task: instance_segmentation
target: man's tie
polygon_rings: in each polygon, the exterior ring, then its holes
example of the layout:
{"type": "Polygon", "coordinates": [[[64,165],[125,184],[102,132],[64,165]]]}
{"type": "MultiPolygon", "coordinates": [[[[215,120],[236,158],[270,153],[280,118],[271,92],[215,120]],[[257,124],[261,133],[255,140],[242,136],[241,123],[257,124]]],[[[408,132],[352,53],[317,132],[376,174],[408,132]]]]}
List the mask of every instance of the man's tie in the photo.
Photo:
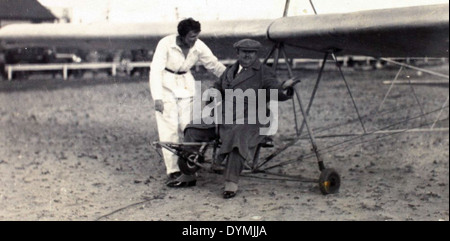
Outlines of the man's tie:
{"type": "Polygon", "coordinates": [[[235,77],[234,75],[235,78],[242,72],[246,70],[241,66],[239,66],[237,71],[236,72],[235,77]]]}

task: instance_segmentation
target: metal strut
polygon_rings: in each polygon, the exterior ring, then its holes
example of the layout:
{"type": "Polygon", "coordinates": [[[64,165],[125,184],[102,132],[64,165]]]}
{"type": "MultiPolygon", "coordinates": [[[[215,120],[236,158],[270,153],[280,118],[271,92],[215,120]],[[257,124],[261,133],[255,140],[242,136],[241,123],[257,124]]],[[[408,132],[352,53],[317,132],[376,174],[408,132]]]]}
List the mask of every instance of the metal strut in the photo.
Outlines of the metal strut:
{"type": "Polygon", "coordinates": [[[331,53],[332,56],[341,75],[342,79],[343,79],[346,86],[349,94],[351,98],[353,104],[358,116],[360,122],[364,132],[365,133],[367,132],[362,120],[361,116],[358,109],[354,99],[352,93],[341,68],[336,57],[334,53],[331,53]]]}
{"type": "Polygon", "coordinates": [[[272,70],[275,72],[278,66],[279,58],[279,54],[280,50],[279,52],[281,45],[281,43],[277,43],[274,47],[273,56],[274,54],[274,61],[272,65],[272,70]]]}
{"type": "MultiPolygon", "coordinates": [[[[290,63],[288,60],[287,54],[284,47],[284,44],[281,43],[280,45],[280,49],[284,57],[286,66],[287,66],[289,78],[293,78],[294,77],[293,72],[291,68],[290,63]]],[[[298,127],[297,113],[296,112],[295,101],[293,97],[292,99],[292,103],[294,112],[294,116],[296,135],[299,137],[301,134],[298,127]]],[[[295,86],[294,87],[295,89],[295,86]]]]}
{"type": "Polygon", "coordinates": [[[286,0],[285,5],[283,16],[283,17],[287,17],[289,11],[290,1],[291,0],[286,0]]]}
{"type": "MultiPolygon", "coordinates": [[[[323,71],[327,61],[329,54],[330,53],[326,52],[323,59],[321,66],[316,82],[307,107],[306,112],[307,116],[309,116],[309,113],[312,105],[315,98],[316,93],[318,89],[319,85],[322,75],[323,71]]],[[[305,124],[304,120],[299,130],[299,135],[301,136],[305,124]]]]}
{"type": "MultiPolygon", "coordinates": [[[[274,61],[272,66],[272,70],[275,72],[278,65],[280,48],[281,49],[282,49],[284,56],[286,61],[285,61],[288,68],[290,79],[293,75],[292,70],[289,65],[289,61],[288,63],[287,58],[286,52],[285,52],[283,43],[275,43],[272,47],[270,51],[266,56],[263,62],[265,64],[267,64],[269,58],[273,55],[274,57],[274,61]]],[[[259,168],[264,165],[277,155],[286,149],[282,149],[275,152],[270,155],[269,157],[265,158],[264,162],[260,164],[258,163],[259,155],[259,150],[257,151],[258,155],[255,155],[253,162],[253,167],[250,169],[254,172],[256,172],[258,168],[259,168]]],[[[297,135],[299,135],[298,133],[297,120],[297,116],[295,108],[295,103],[293,102],[294,107],[294,111],[295,125],[297,135]]]]}
{"type": "Polygon", "coordinates": [[[418,105],[422,115],[423,115],[423,116],[425,120],[425,122],[429,122],[428,121],[426,117],[426,115],[424,115],[424,109],[418,97],[412,84],[411,85],[411,81],[412,80],[408,79],[408,82],[411,89],[412,95],[413,93],[414,98],[418,105]]]}
{"type": "Polygon", "coordinates": [[[445,106],[449,103],[449,96],[448,96],[445,102],[442,106],[440,111],[436,119],[432,125],[430,129],[433,130],[441,115],[445,106]]]}
{"type": "Polygon", "coordinates": [[[268,53],[264,59],[263,64],[267,64],[268,60],[273,54],[278,45],[279,44],[274,44],[271,49],[269,53],[268,53]]]}
{"type": "Polygon", "coordinates": [[[312,147],[312,150],[315,154],[316,155],[320,171],[323,171],[325,168],[323,161],[317,147],[313,132],[309,125],[307,118],[308,117],[303,107],[302,100],[301,102],[301,97],[299,93],[295,87],[294,90],[297,96],[297,99],[299,103],[300,109],[304,119],[304,122],[308,132],[312,147]]]}
{"type": "MultiPolygon", "coordinates": [[[[299,93],[294,85],[294,94],[299,102],[300,108],[303,118],[302,126],[299,132],[298,126],[297,115],[295,105],[295,101],[296,100],[292,99],[293,102],[296,132],[298,137],[301,135],[301,131],[305,125],[308,131],[312,146],[312,149],[316,155],[320,171],[324,170],[325,168],[324,164],[317,147],[313,134],[312,129],[310,129],[308,124],[307,117],[317,90],[329,53],[325,53],[325,54],[319,75],[316,82],[307,110],[305,111],[303,107],[299,93]]],[[[284,57],[288,72],[290,78],[294,77],[293,72],[289,63],[286,51],[283,43],[276,43],[268,54],[264,60],[266,64],[270,56],[274,55],[274,62],[271,68],[275,71],[277,67],[279,58],[279,54],[281,50],[284,57]]],[[[260,164],[254,163],[253,170],[260,168],[281,152],[298,141],[294,141],[282,149],[277,151],[266,158],[264,162],[260,164]]]]}
{"type": "MultiPolygon", "coordinates": [[[[312,151],[314,151],[315,155],[316,155],[319,167],[319,170],[322,171],[325,169],[325,164],[324,166],[323,160],[318,150],[317,146],[312,129],[309,126],[307,118],[308,118],[308,111],[304,110],[299,91],[294,87],[294,95],[298,97],[297,98],[303,118],[303,122],[302,125],[304,124],[307,128],[311,143],[312,147],[312,151]]],[[[285,60],[286,65],[288,69],[289,77],[291,78],[293,77],[293,73],[287,57],[286,51],[285,51],[283,43],[280,43],[278,47],[279,47],[279,51],[283,53],[285,60]]],[[[296,131],[297,129],[297,136],[299,136],[300,135],[298,131],[297,123],[297,119],[295,116],[296,131]]],[[[314,100],[315,91],[313,92],[312,98],[310,102],[309,109],[311,106],[313,98],[314,100]]],[[[328,58],[328,54],[325,55],[325,56],[323,65],[321,71],[323,70],[324,64],[326,61],[327,56],[328,58]]],[[[297,116],[295,108],[295,102],[293,98],[294,110],[294,115],[297,116]]],[[[317,90],[318,83],[316,83],[315,90],[317,90]]],[[[321,75],[322,74],[319,74],[319,80],[321,75]]]]}
{"type": "MultiPolygon", "coordinates": [[[[314,87],[309,101],[306,110],[306,115],[308,116],[312,105],[315,98],[316,93],[318,89],[319,85],[326,62],[328,58],[329,54],[327,51],[324,56],[318,76],[314,87]]],[[[298,126],[297,116],[295,102],[294,98],[292,98],[293,107],[295,119],[295,123],[296,133],[298,137],[301,136],[302,132],[305,125],[305,121],[303,121],[299,129],[298,126]]],[[[289,63],[286,51],[285,52],[284,44],[280,44],[280,50],[283,54],[288,71],[289,77],[290,78],[294,77],[293,72],[289,63]]]]}
{"type": "Polygon", "coordinates": [[[384,104],[392,89],[398,78],[404,67],[405,66],[401,66],[394,79],[391,84],[380,105],[378,109],[377,110],[377,114],[380,110],[381,112],[382,107],[384,104]]]}
{"type": "Polygon", "coordinates": [[[449,75],[442,74],[440,73],[425,69],[421,68],[406,64],[396,61],[386,58],[380,58],[380,60],[382,60],[386,62],[392,63],[397,65],[406,67],[412,69],[420,71],[436,76],[441,77],[446,79],[450,79],[449,75]]]}
{"type": "MultiPolygon", "coordinates": [[[[402,66],[401,67],[391,84],[388,91],[385,96],[377,111],[378,112],[380,111],[383,105],[389,94],[395,83],[396,83],[400,73],[404,68],[408,68],[427,73],[436,76],[447,79],[449,79],[449,76],[447,75],[436,72],[406,64],[386,58],[381,58],[379,59],[396,65],[402,66]]],[[[422,115],[425,120],[425,122],[429,122],[428,121],[425,114],[424,113],[424,109],[414,89],[412,81],[409,78],[407,82],[411,89],[412,94],[420,109],[422,115]]],[[[443,110],[441,108],[441,111],[438,116],[435,122],[431,125],[430,129],[433,129],[440,116],[441,115],[443,110]]],[[[447,99],[443,106],[445,106],[448,101],[448,97],[447,99]]]]}
{"type": "Polygon", "coordinates": [[[313,10],[316,16],[318,14],[312,1],[313,0],[309,0],[310,3],[313,10]]]}
{"type": "MultiPolygon", "coordinates": [[[[280,52],[282,52],[285,62],[286,65],[288,69],[288,73],[289,77],[290,78],[294,77],[293,72],[289,63],[288,58],[286,52],[284,48],[284,44],[282,43],[277,43],[276,42],[269,53],[264,60],[264,63],[267,63],[267,61],[273,53],[274,57],[274,61],[272,67],[273,71],[275,72],[277,68],[279,60],[279,56],[280,52]]],[[[300,135],[298,127],[297,114],[296,115],[295,102],[293,98],[292,101],[294,112],[294,116],[295,128],[297,136],[299,136],[300,135]]]]}

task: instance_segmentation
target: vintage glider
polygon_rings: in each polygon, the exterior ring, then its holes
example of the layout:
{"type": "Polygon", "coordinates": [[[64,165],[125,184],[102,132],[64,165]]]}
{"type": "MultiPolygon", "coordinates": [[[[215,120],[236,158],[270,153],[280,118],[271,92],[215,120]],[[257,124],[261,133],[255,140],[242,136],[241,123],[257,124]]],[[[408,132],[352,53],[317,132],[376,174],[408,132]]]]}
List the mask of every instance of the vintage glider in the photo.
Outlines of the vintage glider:
{"type": "MultiPolygon", "coordinates": [[[[449,4],[434,5],[365,11],[343,14],[331,14],[308,16],[285,17],[275,20],[224,21],[202,22],[201,38],[220,59],[235,58],[235,52],[229,50],[233,43],[242,38],[253,38],[263,43],[267,53],[265,61],[273,56],[275,69],[281,52],[286,60],[290,58],[323,58],[322,66],[307,107],[303,106],[299,91],[295,88],[297,99],[303,119],[300,127],[295,119],[297,139],[277,150],[260,163],[257,155],[249,168],[253,172],[266,172],[277,165],[261,168],[283,150],[295,144],[306,126],[313,149],[312,155],[317,157],[320,172],[319,185],[322,194],[336,193],[340,185],[340,177],[334,169],[326,168],[316,144],[314,134],[308,124],[308,114],[314,98],[322,72],[329,56],[336,60],[336,55],[360,55],[376,57],[430,57],[449,58],[449,4]]],[[[175,24],[92,24],[86,25],[64,24],[23,24],[6,26],[0,30],[0,49],[23,47],[71,47],[85,49],[154,49],[161,38],[174,32],[175,24]]],[[[156,144],[174,152],[181,156],[180,167],[185,173],[194,172],[200,167],[205,166],[203,162],[207,148],[212,146],[216,149],[218,142],[212,143],[158,143],[156,144]],[[200,150],[192,152],[185,149],[197,145],[200,150]]],[[[363,130],[361,135],[412,131],[410,130],[381,130],[368,132],[365,128],[355,102],[352,97],[353,103],[363,130]]],[[[341,70],[342,76],[351,98],[351,91],[341,70]]],[[[441,110],[448,107],[448,97],[441,110]]],[[[292,71],[288,66],[289,73],[292,77],[292,71]]],[[[448,80],[448,75],[440,75],[448,80]]],[[[432,130],[436,122],[431,126],[432,130]]]]}
{"type": "MultiPolygon", "coordinates": [[[[290,56],[297,58],[317,56],[316,52],[339,51],[343,55],[360,55],[378,57],[448,57],[449,35],[449,4],[434,5],[355,12],[354,13],[288,17],[272,20],[218,21],[202,22],[202,30],[201,37],[220,59],[234,58],[236,54],[228,49],[233,43],[242,38],[251,38],[264,42],[268,51],[274,43],[284,43],[290,56]]],[[[0,29],[0,44],[5,49],[17,47],[71,47],[85,49],[155,49],[157,42],[163,37],[169,34],[173,34],[177,23],[121,24],[98,23],[100,24],[30,24],[8,25],[0,29]]]]}

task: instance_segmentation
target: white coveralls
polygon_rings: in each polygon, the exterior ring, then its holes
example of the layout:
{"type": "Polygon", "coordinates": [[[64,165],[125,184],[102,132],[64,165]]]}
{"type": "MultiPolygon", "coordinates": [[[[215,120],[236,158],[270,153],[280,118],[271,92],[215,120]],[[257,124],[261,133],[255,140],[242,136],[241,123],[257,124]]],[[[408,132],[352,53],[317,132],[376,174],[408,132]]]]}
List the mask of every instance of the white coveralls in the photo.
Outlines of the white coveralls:
{"type": "MultiPolygon", "coordinates": [[[[149,81],[151,94],[154,100],[162,100],[164,104],[164,110],[162,114],[156,110],[156,117],[160,142],[181,142],[180,140],[185,127],[192,120],[192,103],[195,92],[195,81],[190,71],[190,69],[198,62],[202,63],[206,69],[214,74],[218,77],[225,71],[226,67],[218,61],[209,48],[199,39],[189,51],[188,55],[185,57],[181,49],[176,43],[177,35],[173,34],[163,38],[158,44],[153,57],[149,81]],[[175,74],[168,71],[166,69],[176,72],[187,72],[184,74],[175,74]]],[[[178,157],[170,151],[163,149],[163,153],[167,174],[178,172],[179,168],[177,162],[178,157]]]]}

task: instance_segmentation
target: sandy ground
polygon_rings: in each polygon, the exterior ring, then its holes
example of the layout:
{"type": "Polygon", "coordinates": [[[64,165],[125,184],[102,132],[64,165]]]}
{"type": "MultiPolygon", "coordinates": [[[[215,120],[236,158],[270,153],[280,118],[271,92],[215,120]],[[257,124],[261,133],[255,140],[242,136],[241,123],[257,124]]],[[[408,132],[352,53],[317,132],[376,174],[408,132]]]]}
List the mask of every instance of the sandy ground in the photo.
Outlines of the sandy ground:
{"type": "MultiPolygon", "coordinates": [[[[196,188],[172,189],[165,187],[166,176],[162,160],[150,143],[157,140],[153,103],[146,78],[107,77],[101,75],[64,81],[46,76],[0,83],[0,220],[281,220],[449,220],[449,131],[428,133],[407,133],[392,135],[372,135],[361,138],[337,138],[317,139],[327,166],[335,168],[341,174],[342,184],[338,194],[323,196],[316,183],[267,179],[266,175],[258,174],[256,178],[242,177],[238,194],[234,199],[224,200],[221,196],[223,177],[201,170],[196,188]]],[[[368,131],[396,123],[407,117],[421,115],[410,86],[395,86],[381,111],[374,115],[389,86],[380,84],[382,80],[392,80],[398,70],[394,69],[358,71],[347,69],[345,73],[368,131]]],[[[341,133],[358,132],[362,129],[338,72],[330,70],[325,73],[311,112],[311,124],[317,136],[341,133]]],[[[281,153],[271,164],[286,161],[295,161],[271,171],[278,173],[297,175],[317,179],[319,175],[316,160],[310,157],[310,144],[306,139],[281,153]]],[[[432,112],[426,119],[418,118],[396,125],[391,128],[416,127],[433,121],[439,113],[433,110],[440,108],[448,96],[448,86],[415,86],[414,91],[423,106],[424,112],[432,112]]],[[[279,131],[275,138],[276,147],[280,147],[295,135],[291,101],[280,104],[280,122],[279,131]]],[[[313,71],[302,70],[295,73],[302,76],[301,92],[306,104],[317,74],[313,71]]],[[[399,79],[429,80],[434,78],[414,71],[403,71],[399,79]]],[[[448,127],[448,108],[446,106],[436,127],[448,127]]],[[[448,65],[429,68],[448,74],[448,65]]],[[[198,74],[199,79],[212,80],[209,74],[198,74]]],[[[274,149],[264,149],[261,154],[263,159],[274,149]]],[[[286,78],[286,72],[281,72],[281,79],[286,78]]]]}

